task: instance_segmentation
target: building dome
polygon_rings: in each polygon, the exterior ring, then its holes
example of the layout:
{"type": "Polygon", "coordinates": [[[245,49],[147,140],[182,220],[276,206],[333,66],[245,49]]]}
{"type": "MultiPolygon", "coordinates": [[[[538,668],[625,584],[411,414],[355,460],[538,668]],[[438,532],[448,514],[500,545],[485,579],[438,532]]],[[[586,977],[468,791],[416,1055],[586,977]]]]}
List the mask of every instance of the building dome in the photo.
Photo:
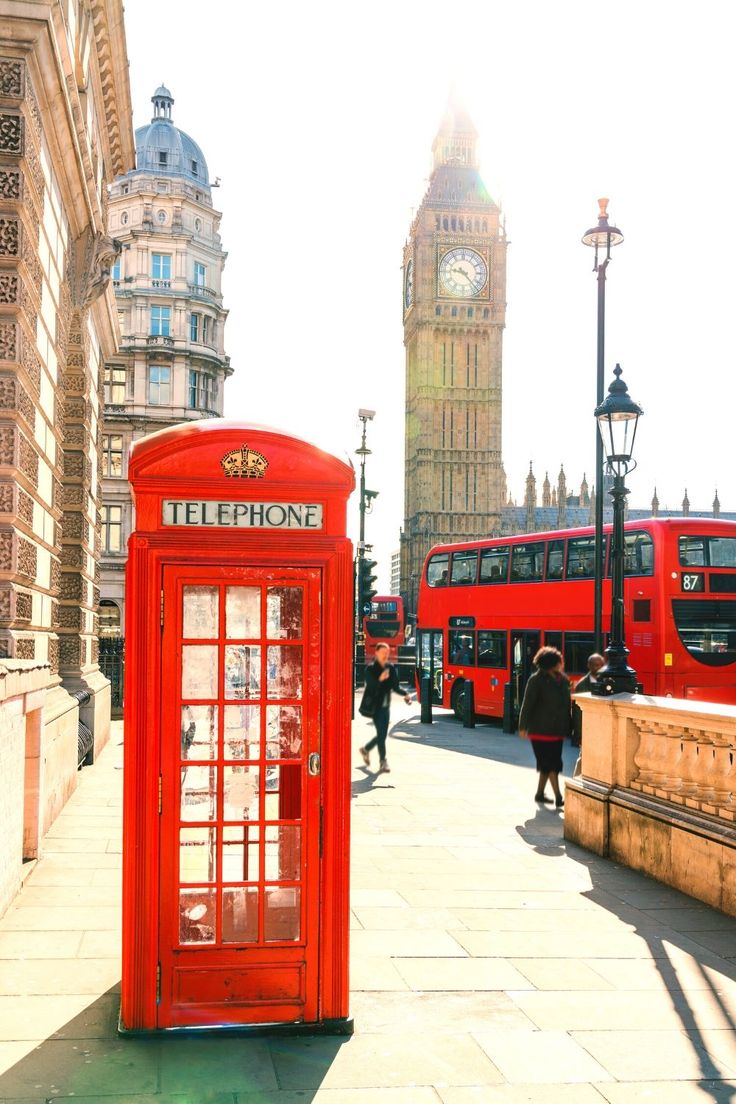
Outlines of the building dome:
{"type": "Polygon", "coordinates": [[[171,109],[174,101],[170,91],[162,84],[153,94],[154,116],[148,125],[135,129],[136,170],[167,176],[182,176],[205,187],[209,186],[207,163],[200,148],[191,137],[174,125],[171,116],[171,109]]]}

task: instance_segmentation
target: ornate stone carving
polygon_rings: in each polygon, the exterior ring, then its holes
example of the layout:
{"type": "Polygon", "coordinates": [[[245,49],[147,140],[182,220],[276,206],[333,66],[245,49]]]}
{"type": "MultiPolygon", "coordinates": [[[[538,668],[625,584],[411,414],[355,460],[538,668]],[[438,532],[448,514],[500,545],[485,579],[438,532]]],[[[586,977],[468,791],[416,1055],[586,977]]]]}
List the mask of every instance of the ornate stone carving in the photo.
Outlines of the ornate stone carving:
{"type": "Polygon", "coordinates": [[[60,592],[61,601],[68,600],[82,601],[82,579],[80,575],[74,572],[68,572],[61,575],[60,592]]]}
{"type": "Polygon", "coordinates": [[[2,112],[0,116],[0,153],[21,156],[24,150],[24,143],[23,120],[19,115],[2,112]]]}
{"type": "Polygon", "coordinates": [[[63,566],[82,568],[84,561],[84,552],[82,546],[75,544],[64,544],[61,549],[61,562],[63,566]]]}
{"type": "Polygon", "coordinates": [[[32,593],[25,591],[17,591],[15,598],[15,616],[17,620],[21,620],[30,621],[32,614],[32,593]]]}
{"type": "Polygon", "coordinates": [[[37,547],[29,541],[21,537],[17,537],[17,572],[35,581],[37,569],[37,547]]]}
{"type": "Polygon", "coordinates": [[[73,424],[68,426],[65,431],[65,446],[75,445],[78,446],[85,446],[87,439],[87,431],[84,425],[73,424]]]}
{"type": "Polygon", "coordinates": [[[83,395],[86,391],[86,382],[83,374],[64,373],[62,377],[62,388],[67,395],[74,391],[83,395]]]}
{"type": "Polygon", "coordinates": [[[36,139],[40,144],[42,137],[42,125],[40,113],[34,91],[29,85],[26,91],[25,101],[28,107],[31,121],[35,134],[36,139]]]}
{"type": "Polygon", "coordinates": [[[25,67],[22,59],[12,58],[0,58],[0,95],[7,97],[23,98],[24,73],[25,67]]]}
{"type": "Polygon", "coordinates": [[[11,169],[4,167],[0,167],[0,199],[11,200],[20,200],[22,193],[22,175],[20,170],[11,169]]]}
{"type": "Polygon", "coordinates": [[[52,509],[61,509],[63,500],[63,486],[60,480],[54,477],[52,480],[52,509]]]}
{"type": "Polygon", "coordinates": [[[14,361],[17,359],[18,343],[17,323],[10,321],[0,321],[0,360],[14,361]]]}
{"type": "Polygon", "coordinates": [[[16,462],[16,429],[14,425],[10,424],[0,424],[0,464],[14,466],[16,462]]]}
{"type": "Polygon", "coordinates": [[[17,410],[22,414],[31,427],[35,427],[35,406],[15,376],[0,375],[0,409],[17,410]]]}
{"type": "Polygon", "coordinates": [[[18,515],[28,526],[32,526],[33,522],[33,500],[26,492],[18,487],[17,498],[17,503],[16,510],[18,515]]]}
{"type": "Polygon", "coordinates": [[[78,505],[82,503],[84,499],[84,487],[80,484],[67,484],[62,487],[62,505],[78,505]]]}
{"type": "Polygon", "coordinates": [[[80,667],[81,643],[80,638],[76,635],[68,635],[59,637],[59,659],[61,667],[80,667]]]}
{"type": "Polygon", "coordinates": [[[86,459],[83,453],[74,451],[65,451],[64,456],[64,476],[74,478],[84,478],[86,465],[86,459]]]}
{"type": "Polygon", "coordinates": [[[32,638],[22,638],[16,640],[15,647],[15,657],[19,659],[24,659],[29,660],[35,658],[35,640],[32,638]]]}
{"type": "MultiPolygon", "coordinates": [[[[0,513],[10,513],[14,512],[14,484],[3,480],[0,484],[0,513]]],[[[4,462],[2,460],[0,455],[0,462],[4,462]]]]}
{"type": "Polygon", "coordinates": [[[40,377],[41,367],[39,358],[29,341],[25,341],[22,346],[21,362],[35,388],[37,393],[40,386],[40,377]]]}
{"type": "Polygon", "coordinates": [[[122,243],[99,232],[93,234],[86,230],[74,243],[72,254],[73,261],[70,281],[73,305],[79,309],[87,308],[105,291],[110,280],[111,270],[116,258],[122,250],[122,243]]]}
{"type": "Polygon", "coordinates": [[[50,622],[52,629],[56,629],[59,627],[60,619],[60,603],[56,600],[52,600],[51,605],[51,615],[50,622]]]}
{"type": "Polygon", "coordinates": [[[16,272],[0,271],[0,304],[14,304],[18,302],[20,295],[20,279],[16,272]]]}
{"type": "Polygon", "coordinates": [[[21,253],[22,259],[29,273],[29,281],[32,286],[40,289],[43,277],[42,269],[36,251],[36,247],[29,243],[26,236],[23,241],[23,247],[21,253]]]}
{"type": "Polygon", "coordinates": [[[85,528],[85,521],[83,515],[78,512],[64,511],[62,521],[62,530],[64,538],[71,539],[81,540],[84,534],[85,528]]]}
{"type": "Polygon", "coordinates": [[[83,626],[83,612],[79,606],[65,606],[59,608],[59,625],[64,628],[71,629],[81,629],[83,626]]]}
{"type": "Polygon", "coordinates": [[[19,456],[18,465],[20,469],[36,487],[38,484],[38,467],[39,459],[37,454],[26,438],[21,433],[19,436],[19,456]]]}
{"type": "Polygon", "coordinates": [[[13,530],[6,528],[0,530],[0,570],[10,573],[12,572],[13,556],[13,530]]]}
{"type": "Polygon", "coordinates": [[[9,651],[10,641],[6,638],[2,638],[4,639],[0,639],[0,658],[8,658],[10,654],[10,649],[9,651]]]}
{"type": "Polygon", "coordinates": [[[93,637],[91,644],[91,662],[95,664],[99,662],[99,641],[97,637],[93,637]]]}
{"type": "Polygon", "coordinates": [[[93,587],[92,594],[92,604],[93,608],[98,609],[100,602],[100,587],[93,587]]]}
{"type": "Polygon", "coordinates": [[[61,587],[62,575],[61,566],[59,560],[53,557],[51,561],[50,580],[50,588],[52,592],[59,593],[61,587]]]}
{"type": "Polygon", "coordinates": [[[0,620],[8,622],[12,621],[12,612],[11,608],[12,602],[12,592],[10,587],[2,587],[0,590],[0,620]]]}
{"type": "Polygon", "coordinates": [[[59,666],[59,643],[57,638],[49,638],[48,645],[48,659],[52,672],[58,672],[59,666]]]}

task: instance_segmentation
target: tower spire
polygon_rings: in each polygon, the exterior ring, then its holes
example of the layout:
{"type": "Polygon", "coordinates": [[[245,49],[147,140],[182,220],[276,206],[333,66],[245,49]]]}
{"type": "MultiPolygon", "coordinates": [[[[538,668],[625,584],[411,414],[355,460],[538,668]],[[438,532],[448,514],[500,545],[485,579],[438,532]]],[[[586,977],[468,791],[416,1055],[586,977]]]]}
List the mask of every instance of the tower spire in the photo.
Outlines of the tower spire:
{"type": "Polygon", "coordinates": [[[477,153],[477,131],[467,110],[461,100],[456,88],[454,85],[449,94],[447,107],[432,147],[434,170],[445,164],[458,164],[474,168],[478,168],[477,153]]]}

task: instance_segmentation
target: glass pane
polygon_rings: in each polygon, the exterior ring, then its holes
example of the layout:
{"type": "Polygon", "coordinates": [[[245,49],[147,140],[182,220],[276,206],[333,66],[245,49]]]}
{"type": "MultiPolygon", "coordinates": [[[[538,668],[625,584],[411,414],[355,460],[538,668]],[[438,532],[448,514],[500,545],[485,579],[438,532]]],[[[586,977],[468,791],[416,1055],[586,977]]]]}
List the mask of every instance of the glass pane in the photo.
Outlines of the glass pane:
{"type": "Polygon", "coordinates": [[[267,650],[267,695],[269,699],[280,698],[300,698],[302,694],[302,646],[290,646],[270,645],[267,650]]]}
{"type": "Polygon", "coordinates": [[[711,537],[709,541],[710,565],[716,567],[732,568],[736,567],[736,538],[720,537],[711,537]]]}
{"type": "Polygon", "coordinates": [[[275,759],[298,758],[302,753],[302,716],[301,706],[267,706],[266,733],[266,758],[275,759]]]}
{"type": "Polygon", "coordinates": [[[270,881],[295,881],[300,879],[301,866],[300,857],[300,844],[301,830],[299,826],[287,825],[268,825],[266,829],[265,858],[265,880],[270,881]]]}
{"type": "Polygon", "coordinates": [[[231,699],[240,699],[256,697],[260,696],[260,681],[261,647],[256,645],[226,645],[225,650],[225,697],[231,699]]]}
{"type": "Polygon", "coordinates": [[[215,819],[216,811],[217,767],[213,766],[189,766],[181,768],[181,796],[180,817],[181,821],[206,821],[215,819]]]}
{"type": "Polygon", "coordinates": [[[181,711],[181,759],[198,760],[215,758],[217,739],[217,706],[188,705],[184,704],[181,711]]]}
{"type": "Polygon", "coordinates": [[[592,578],[594,574],[595,552],[595,537],[572,538],[568,543],[567,574],[567,579],[586,578],[592,578]]]}
{"type": "Polygon", "coordinates": [[[224,712],[224,759],[259,759],[260,749],[260,706],[254,705],[244,706],[226,706],[224,712]]]}
{"type": "Polygon", "coordinates": [[[240,821],[245,820],[257,820],[259,815],[259,785],[260,773],[259,768],[246,767],[237,765],[224,767],[224,810],[223,819],[240,821]]]}
{"type": "Polygon", "coordinates": [[[561,540],[557,541],[552,541],[549,543],[547,563],[547,579],[552,580],[561,579],[563,575],[564,546],[564,541],[561,540]]]}
{"type": "Polygon", "coordinates": [[[301,818],[301,793],[302,767],[301,763],[291,763],[278,766],[270,765],[267,769],[267,775],[265,801],[265,820],[296,820],[301,818]]]}
{"type": "Polygon", "coordinates": [[[301,587],[269,587],[267,594],[267,638],[272,639],[300,639],[303,635],[303,591],[301,587]]]}
{"type": "Polygon", "coordinates": [[[472,552],[454,552],[452,562],[451,585],[466,585],[476,583],[478,552],[474,551],[472,552]]]}
{"type": "Polygon", "coordinates": [[[260,587],[231,586],[226,588],[226,635],[227,639],[260,638],[261,634],[260,623],[260,587]]]}
{"type": "Polygon", "coordinates": [[[459,665],[475,665],[475,633],[471,631],[465,631],[451,630],[448,635],[448,643],[449,663],[459,665]]]}
{"type": "Polygon", "coordinates": [[[480,582],[485,583],[501,583],[506,582],[508,571],[508,564],[509,552],[508,548],[500,548],[496,549],[486,549],[481,552],[480,575],[480,582]]]}
{"type": "Polygon", "coordinates": [[[179,882],[184,883],[193,883],[214,882],[216,875],[216,828],[193,827],[180,829],[179,866],[179,882]]]}
{"type": "Polygon", "coordinates": [[[222,889],[222,942],[256,942],[258,938],[258,887],[232,887],[222,889]]]}
{"type": "Polygon", "coordinates": [[[204,699],[217,697],[217,645],[184,645],[182,649],[182,698],[204,699]]]}
{"type": "Polygon", "coordinates": [[[300,939],[300,887],[265,887],[264,936],[264,941],[277,941],[282,940],[295,941],[300,939]]]}
{"type": "Polygon", "coordinates": [[[259,876],[259,827],[250,825],[225,826],[223,835],[222,882],[238,882],[257,881],[259,876]]]}
{"type": "Polygon", "coordinates": [[[679,543],[680,563],[684,566],[704,566],[706,561],[705,550],[706,542],[706,538],[701,536],[680,536],[679,543]]]}
{"type": "Polygon", "coordinates": [[[214,943],[216,932],[216,891],[213,887],[199,889],[181,889],[179,893],[179,938],[181,943],[214,943]]]}
{"type": "Polygon", "coordinates": [[[513,546],[511,569],[511,581],[518,581],[523,582],[540,580],[543,574],[544,552],[544,543],[513,546]]]}
{"type": "Polygon", "coordinates": [[[443,553],[432,557],[428,563],[427,568],[427,582],[430,587],[441,586],[447,585],[448,579],[448,574],[449,554],[443,553]]]}
{"type": "Polygon", "coordinates": [[[216,638],[218,634],[218,591],[216,587],[198,586],[183,586],[183,635],[184,639],[195,638],[216,638]]]}

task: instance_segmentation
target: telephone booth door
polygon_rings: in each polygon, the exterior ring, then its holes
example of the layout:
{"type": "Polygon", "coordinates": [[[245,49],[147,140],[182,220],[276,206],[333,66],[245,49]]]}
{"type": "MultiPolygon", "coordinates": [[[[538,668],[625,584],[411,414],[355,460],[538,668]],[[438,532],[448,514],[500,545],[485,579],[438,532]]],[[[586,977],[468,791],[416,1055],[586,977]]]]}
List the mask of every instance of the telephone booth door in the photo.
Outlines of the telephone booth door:
{"type": "Polygon", "coordinates": [[[318,1018],[320,830],[320,569],[184,566],[163,568],[162,726],[160,776],[160,861],[158,1026],[314,1021],[318,1018]]]}

